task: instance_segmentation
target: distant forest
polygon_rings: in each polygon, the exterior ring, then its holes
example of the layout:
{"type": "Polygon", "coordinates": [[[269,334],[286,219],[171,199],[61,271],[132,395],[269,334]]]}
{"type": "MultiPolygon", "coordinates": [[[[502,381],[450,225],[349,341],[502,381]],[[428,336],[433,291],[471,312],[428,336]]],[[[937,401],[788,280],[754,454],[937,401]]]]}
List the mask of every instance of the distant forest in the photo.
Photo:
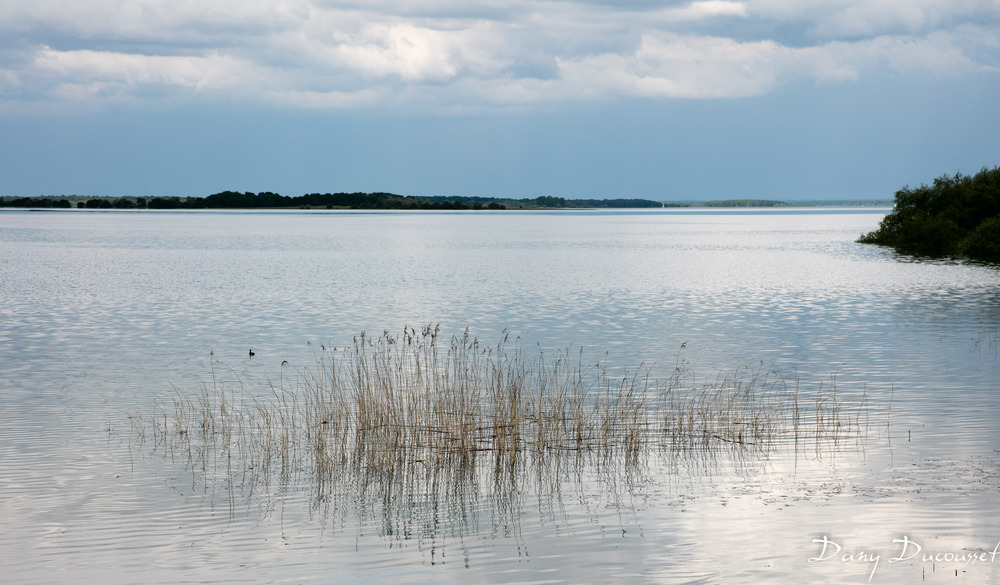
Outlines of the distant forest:
{"type": "Polygon", "coordinates": [[[43,209],[49,208],[116,209],[341,209],[454,210],[563,209],[602,209],[708,207],[772,207],[833,204],[887,204],[875,201],[800,202],[790,203],[778,201],[749,199],[720,200],[704,202],[660,202],[643,199],[566,199],[561,197],[543,196],[521,199],[486,197],[419,197],[380,192],[370,193],[315,193],[292,197],[270,192],[247,192],[226,191],[202,197],[94,197],[76,196],[0,197],[0,207],[9,207],[43,209]]]}
{"type": "Polygon", "coordinates": [[[405,196],[389,193],[315,193],[292,197],[270,192],[247,192],[226,191],[203,197],[159,197],[83,198],[76,196],[71,198],[39,197],[0,198],[0,206],[37,208],[146,209],[336,209],[477,210],[530,209],[555,208],[561,209],[580,208],[646,208],[661,207],[662,203],[640,199],[568,199],[544,196],[531,199],[505,199],[485,197],[427,197],[405,196]]]}

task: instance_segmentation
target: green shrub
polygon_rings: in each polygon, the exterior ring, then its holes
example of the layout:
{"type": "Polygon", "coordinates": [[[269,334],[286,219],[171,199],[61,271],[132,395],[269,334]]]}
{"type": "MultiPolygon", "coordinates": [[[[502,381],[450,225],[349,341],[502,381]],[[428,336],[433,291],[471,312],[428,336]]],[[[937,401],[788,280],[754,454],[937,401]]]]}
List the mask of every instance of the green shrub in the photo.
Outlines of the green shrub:
{"type": "Polygon", "coordinates": [[[1000,262],[1000,215],[981,222],[965,242],[964,253],[971,258],[995,262],[1000,262]]]}
{"type": "Polygon", "coordinates": [[[1000,261],[997,249],[1000,232],[996,218],[1000,213],[1000,167],[982,170],[974,176],[965,176],[959,173],[953,176],[944,175],[934,180],[932,185],[922,185],[917,188],[904,187],[895,194],[894,210],[882,220],[877,230],[861,236],[857,242],[891,246],[901,253],[930,256],[951,256],[963,254],[985,260],[1000,261]],[[984,222],[993,222],[985,227],[984,222]]]}

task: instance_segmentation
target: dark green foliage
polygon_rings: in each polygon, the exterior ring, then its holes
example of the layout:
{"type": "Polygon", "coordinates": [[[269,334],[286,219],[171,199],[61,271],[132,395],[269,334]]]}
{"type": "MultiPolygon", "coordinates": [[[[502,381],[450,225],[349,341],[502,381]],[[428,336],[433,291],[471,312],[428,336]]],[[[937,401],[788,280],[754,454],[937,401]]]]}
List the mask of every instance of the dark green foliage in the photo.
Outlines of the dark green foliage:
{"type": "Polygon", "coordinates": [[[905,187],[896,193],[894,210],[884,218],[877,230],[861,236],[859,242],[890,246],[902,253],[929,256],[962,256],[991,261],[1000,261],[1000,218],[1000,167],[982,170],[974,176],[966,176],[959,173],[952,177],[946,175],[935,179],[932,185],[922,185],[915,189],[905,187]]]}
{"type": "Polygon", "coordinates": [[[0,198],[0,207],[37,208],[71,208],[72,205],[68,199],[61,199],[57,200],[51,197],[19,197],[8,200],[5,198],[0,198]]]}
{"type": "Polygon", "coordinates": [[[579,203],[586,207],[609,208],[652,208],[661,207],[662,203],[649,200],[639,199],[614,199],[598,200],[588,199],[586,200],[569,200],[573,203],[579,203]]]}
{"type": "Polygon", "coordinates": [[[533,203],[539,207],[554,208],[562,208],[567,206],[567,202],[563,197],[541,196],[535,199],[533,203]]]}
{"type": "Polygon", "coordinates": [[[193,197],[182,198],[174,196],[175,197],[154,197],[144,204],[147,209],[203,209],[207,207],[205,198],[193,197]]]}
{"type": "Polygon", "coordinates": [[[291,198],[270,192],[263,192],[256,194],[249,192],[242,193],[231,191],[226,191],[204,197],[205,208],[264,208],[291,207],[303,204],[294,202],[291,198]]]}
{"type": "Polygon", "coordinates": [[[152,209],[176,209],[180,208],[180,199],[177,197],[154,197],[148,201],[147,208],[152,209]]]}
{"type": "Polygon", "coordinates": [[[981,222],[967,239],[965,243],[965,251],[971,257],[993,262],[1000,262],[1000,215],[981,222]]]}
{"type": "Polygon", "coordinates": [[[703,203],[687,202],[661,202],[643,199],[567,199],[562,197],[546,196],[516,199],[474,196],[406,196],[383,192],[365,193],[314,193],[291,197],[271,192],[250,192],[225,191],[202,197],[119,197],[88,198],[74,195],[67,199],[57,200],[51,197],[0,198],[0,207],[50,208],[55,207],[73,207],[99,209],[268,209],[351,209],[366,210],[389,209],[416,210],[489,210],[494,211],[512,209],[593,209],[711,207],[767,207],[790,205],[784,202],[760,200],[728,200],[703,203]]]}
{"type": "Polygon", "coordinates": [[[308,194],[300,197],[286,198],[294,205],[332,209],[337,208],[362,209],[401,209],[452,210],[483,209],[482,201],[471,198],[425,198],[410,196],[403,196],[390,193],[377,192],[375,193],[364,193],[308,194]]]}
{"type": "MultiPolygon", "coordinates": [[[[569,209],[592,208],[658,208],[665,205],[659,202],[641,199],[566,199],[561,197],[541,196],[533,198],[511,199],[503,199],[488,197],[481,197],[461,196],[448,198],[431,196],[425,198],[432,203],[444,203],[450,200],[466,204],[471,209],[505,209],[509,206],[514,208],[531,209],[569,209]]],[[[670,206],[681,206],[684,204],[666,204],[670,206]]]]}

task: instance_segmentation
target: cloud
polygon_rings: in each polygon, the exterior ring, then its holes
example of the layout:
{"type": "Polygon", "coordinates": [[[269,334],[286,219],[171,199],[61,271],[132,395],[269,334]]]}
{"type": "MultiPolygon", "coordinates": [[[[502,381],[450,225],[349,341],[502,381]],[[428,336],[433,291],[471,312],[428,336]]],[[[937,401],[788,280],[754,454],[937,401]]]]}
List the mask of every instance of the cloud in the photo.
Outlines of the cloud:
{"type": "Polygon", "coordinates": [[[312,39],[314,50],[324,56],[330,66],[351,68],[365,76],[374,77],[396,76],[407,81],[448,81],[464,71],[483,73],[495,72],[503,67],[482,48],[489,45],[490,32],[486,26],[473,26],[455,30],[442,30],[402,23],[389,25],[380,23],[367,25],[355,34],[337,35],[337,42],[327,45],[323,39],[312,39]]]}
{"type": "Polygon", "coordinates": [[[880,71],[889,70],[899,73],[925,72],[938,77],[954,77],[981,71],[985,68],[967,57],[948,34],[936,33],[926,37],[908,37],[888,36],[852,43],[837,41],[805,48],[788,47],[772,41],[738,42],[727,38],[651,33],[643,36],[640,47],[631,54],[606,54],[561,61],[562,81],[576,88],[575,95],[591,97],[628,96],[670,98],[738,98],[765,94],[787,82],[800,81],[828,83],[857,80],[866,73],[874,75],[880,71]]]}
{"type": "MultiPolygon", "coordinates": [[[[113,104],[174,96],[179,93],[214,94],[238,87],[259,76],[254,74],[255,66],[230,56],[211,53],[201,56],[154,56],[90,50],[57,51],[48,47],[41,47],[28,69],[28,90],[40,91],[56,102],[73,103],[92,107],[99,103],[113,104]]],[[[26,84],[22,82],[18,90],[23,91],[26,84]]]]}
{"type": "Polygon", "coordinates": [[[741,43],[725,38],[650,33],[644,36],[640,46],[634,53],[626,55],[608,54],[560,62],[564,81],[579,86],[582,92],[593,95],[617,94],[646,97],[703,98],[742,97],[762,94],[772,89],[777,82],[778,63],[786,49],[771,41],[741,43]]]}
{"type": "Polygon", "coordinates": [[[19,77],[17,71],[0,69],[0,95],[6,92],[11,91],[19,86],[19,77]]]}
{"type": "Polygon", "coordinates": [[[824,39],[879,36],[889,34],[914,34],[929,31],[941,26],[963,23],[985,24],[1000,18],[1000,4],[995,0],[813,0],[806,2],[795,0],[748,0],[747,10],[751,14],[771,21],[804,24],[815,37],[824,39]]]}
{"type": "Polygon", "coordinates": [[[9,33],[40,33],[69,41],[141,41],[174,43],[206,42],[212,40],[224,42],[234,35],[258,35],[295,26],[309,13],[309,2],[295,0],[272,2],[265,0],[136,0],[79,0],[71,3],[58,0],[14,0],[0,3],[0,30],[9,33]]]}
{"type": "Polygon", "coordinates": [[[659,12],[658,16],[665,21],[696,21],[719,17],[747,17],[747,5],[743,2],[735,2],[711,0],[690,3],[684,6],[667,8],[659,12]]]}
{"type": "Polygon", "coordinates": [[[917,71],[926,71],[940,78],[960,78],[966,74],[982,71],[998,71],[994,66],[980,65],[966,55],[953,35],[942,32],[935,32],[921,38],[903,37],[882,37],[860,44],[861,48],[874,56],[881,57],[892,70],[901,73],[917,71]]]}
{"type": "Polygon", "coordinates": [[[85,81],[127,85],[160,84],[186,87],[198,90],[235,86],[248,66],[229,56],[211,54],[201,57],[154,56],[85,50],[57,51],[44,47],[34,60],[34,71],[43,75],[50,75],[66,82],[85,81]]]}
{"type": "Polygon", "coordinates": [[[82,0],[69,4],[56,0],[17,0],[0,4],[0,91],[9,112],[15,103],[169,100],[177,96],[205,96],[229,102],[260,101],[301,108],[391,107],[447,110],[526,106],[595,99],[718,99],[764,95],[787,83],[853,83],[889,71],[901,74],[950,77],[996,73],[1000,59],[996,29],[989,24],[1000,18],[1000,2],[983,0],[769,0],[676,2],[666,5],[639,0],[623,3],[573,1],[485,0],[82,0]],[[808,37],[787,38],[788,29],[801,28],[808,37]]]}

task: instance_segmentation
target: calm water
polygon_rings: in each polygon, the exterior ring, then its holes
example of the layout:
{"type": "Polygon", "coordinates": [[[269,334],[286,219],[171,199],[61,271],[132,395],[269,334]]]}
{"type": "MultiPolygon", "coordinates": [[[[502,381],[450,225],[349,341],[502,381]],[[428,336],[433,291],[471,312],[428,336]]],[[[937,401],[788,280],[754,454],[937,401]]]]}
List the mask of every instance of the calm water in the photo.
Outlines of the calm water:
{"type": "Polygon", "coordinates": [[[1000,422],[996,415],[1000,372],[1000,269],[964,263],[916,261],[853,240],[876,226],[887,210],[839,209],[760,212],[685,211],[508,213],[46,213],[0,212],[0,526],[0,583],[236,583],[576,583],[999,582],[1000,558],[990,555],[1000,542],[1000,422]],[[538,461],[503,477],[487,467],[394,479],[345,473],[342,483],[320,489],[307,470],[293,470],[263,482],[198,466],[135,442],[129,416],[148,411],[154,398],[199,391],[215,359],[231,381],[238,376],[250,393],[268,383],[290,384],[315,363],[316,346],[346,346],[360,333],[433,324],[491,342],[507,329],[524,346],[551,354],[567,347],[613,368],[647,366],[654,377],[668,375],[680,359],[707,381],[761,363],[808,390],[836,382],[840,398],[855,405],[864,397],[870,421],[861,441],[760,456],[727,449],[685,456],[653,451],[638,467],[588,460],[538,461]]]}

